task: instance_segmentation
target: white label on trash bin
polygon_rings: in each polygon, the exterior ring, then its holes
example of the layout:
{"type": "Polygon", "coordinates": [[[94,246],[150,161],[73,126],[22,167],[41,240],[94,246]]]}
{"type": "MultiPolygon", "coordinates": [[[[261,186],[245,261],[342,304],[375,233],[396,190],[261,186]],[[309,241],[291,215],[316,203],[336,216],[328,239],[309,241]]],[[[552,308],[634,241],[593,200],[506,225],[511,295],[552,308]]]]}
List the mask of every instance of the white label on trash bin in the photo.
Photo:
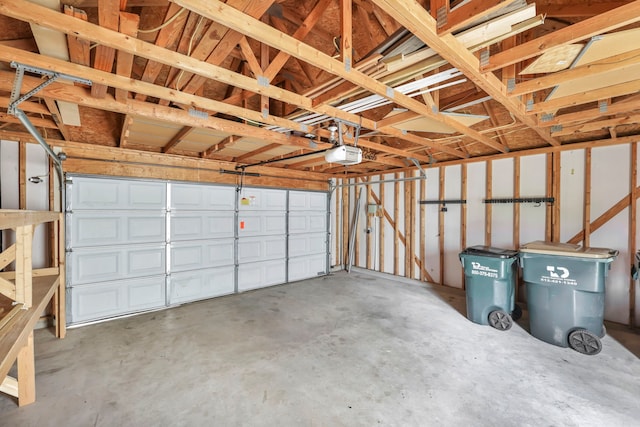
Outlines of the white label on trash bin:
{"type": "Polygon", "coordinates": [[[491,267],[484,266],[477,262],[472,262],[472,269],[471,274],[474,275],[483,276],[491,278],[498,278],[498,270],[494,269],[489,268],[491,267]]]}
{"type": "Polygon", "coordinates": [[[564,285],[577,286],[577,281],[570,278],[570,272],[568,268],[560,266],[551,266],[547,265],[546,270],[549,274],[546,276],[542,275],[539,282],[564,285]]]}

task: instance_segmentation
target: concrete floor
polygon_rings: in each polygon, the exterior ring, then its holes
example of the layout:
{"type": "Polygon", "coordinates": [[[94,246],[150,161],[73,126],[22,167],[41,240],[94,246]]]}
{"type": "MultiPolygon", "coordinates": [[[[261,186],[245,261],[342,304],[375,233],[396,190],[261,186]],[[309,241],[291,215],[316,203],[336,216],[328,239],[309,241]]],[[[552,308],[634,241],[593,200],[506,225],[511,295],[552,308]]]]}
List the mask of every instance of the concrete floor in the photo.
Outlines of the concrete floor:
{"type": "Polygon", "coordinates": [[[609,329],[600,354],[590,357],[536,340],[520,324],[505,332],[472,323],[464,317],[464,293],[356,271],[201,302],[172,309],[70,330],[66,339],[57,341],[47,329],[36,332],[37,402],[19,409],[12,398],[0,397],[0,426],[364,426],[381,425],[402,426],[455,425],[466,426],[628,426],[640,424],[640,359],[629,350],[640,351],[640,337],[622,327],[609,329]],[[623,341],[612,338],[617,333],[623,341]]]}

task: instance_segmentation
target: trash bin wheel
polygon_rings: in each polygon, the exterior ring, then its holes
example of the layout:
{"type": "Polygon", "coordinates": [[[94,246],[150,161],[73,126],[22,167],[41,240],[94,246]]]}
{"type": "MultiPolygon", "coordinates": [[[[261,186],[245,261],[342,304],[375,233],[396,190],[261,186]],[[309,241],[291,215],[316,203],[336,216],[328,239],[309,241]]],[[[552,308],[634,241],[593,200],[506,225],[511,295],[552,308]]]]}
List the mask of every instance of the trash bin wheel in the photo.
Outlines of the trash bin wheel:
{"type": "Polygon", "coordinates": [[[585,329],[579,329],[569,333],[568,342],[569,346],[574,350],[586,355],[594,355],[599,353],[603,347],[598,336],[585,329]]]}
{"type": "Polygon", "coordinates": [[[502,310],[495,310],[490,313],[488,319],[491,326],[496,329],[503,331],[509,330],[512,325],[512,319],[507,313],[502,310]]]}
{"type": "Polygon", "coordinates": [[[515,321],[519,320],[522,316],[523,312],[522,313],[522,308],[517,304],[514,305],[514,310],[512,311],[511,316],[512,320],[515,321]]]}

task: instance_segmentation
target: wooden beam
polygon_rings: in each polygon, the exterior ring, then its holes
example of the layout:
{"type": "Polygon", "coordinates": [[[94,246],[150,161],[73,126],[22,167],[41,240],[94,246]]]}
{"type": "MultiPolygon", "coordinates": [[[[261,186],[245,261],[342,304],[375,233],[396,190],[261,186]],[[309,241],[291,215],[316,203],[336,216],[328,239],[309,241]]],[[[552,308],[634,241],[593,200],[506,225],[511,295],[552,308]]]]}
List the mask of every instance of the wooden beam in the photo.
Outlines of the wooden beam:
{"type": "MultiPolygon", "coordinates": [[[[445,273],[445,250],[444,246],[445,242],[445,210],[441,207],[438,214],[438,237],[439,259],[439,269],[440,273],[439,284],[444,285],[446,280],[445,273]]],[[[446,192],[445,179],[445,168],[442,167],[438,168],[439,182],[439,196],[441,199],[445,197],[446,192]]]]}
{"type": "MultiPolygon", "coordinates": [[[[303,40],[310,32],[322,16],[324,12],[332,2],[332,0],[319,0],[318,2],[293,34],[292,37],[298,40],[303,40]]],[[[272,80],[282,68],[291,56],[282,51],[279,51],[267,68],[264,74],[269,80],[272,80]]],[[[279,28],[278,20],[274,19],[274,27],[279,28]]]]}
{"type": "MultiPolygon", "coordinates": [[[[437,9],[435,17],[438,23],[438,34],[446,34],[454,32],[466,26],[479,19],[505,7],[516,1],[514,0],[475,0],[464,4],[456,8],[452,11],[447,7],[446,13],[439,18],[440,13],[437,9]]],[[[433,9],[432,14],[433,17],[433,9]]]]}
{"type": "MultiPolygon", "coordinates": [[[[29,116],[29,119],[34,126],[47,128],[52,129],[58,129],[57,125],[52,119],[36,117],[29,116]]],[[[4,113],[0,113],[0,122],[13,123],[17,124],[21,124],[20,120],[14,116],[4,113]]]]}
{"type": "MultiPolygon", "coordinates": [[[[451,34],[446,34],[441,36],[437,35],[436,22],[421,5],[416,2],[409,2],[398,0],[373,0],[373,2],[392,16],[401,24],[438,53],[453,66],[465,74],[465,76],[503,106],[519,120],[537,133],[545,141],[551,145],[560,145],[558,141],[550,137],[548,131],[538,129],[534,120],[526,115],[524,105],[516,100],[510,99],[506,94],[506,88],[498,78],[491,73],[481,73],[479,69],[480,65],[479,59],[455,37],[451,34]]],[[[466,135],[475,139],[472,135],[466,135]]]]}
{"type": "Polygon", "coordinates": [[[27,159],[26,146],[26,142],[22,141],[18,141],[18,183],[19,187],[18,190],[18,195],[19,209],[27,209],[27,182],[26,169],[27,159]]]}
{"type": "MultiPolygon", "coordinates": [[[[487,246],[491,246],[492,242],[492,203],[485,203],[485,229],[484,244],[487,246]]],[[[485,199],[492,199],[492,190],[493,178],[492,169],[493,162],[489,159],[486,163],[486,170],[485,193],[485,199]]]]}
{"type": "Polygon", "coordinates": [[[395,181],[394,184],[394,205],[393,203],[394,215],[393,219],[391,222],[393,227],[394,235],[394,241],[393,245],[394,251],[393,274],[399,277],[400,273],[399,256],[400,232],[398,222],[399,222],[400,212],[400,183],[399,181],[400,177],[400,173],[395,173],[394,176],[395,181]]]}
{"type": "MultiPolygon", "coordinates": [[[[48,112],[51,116],[55,125],[60,132],[64,139],[69,140],[71,139],[67,128],[65,124],[63,123],[61,113],[58,108],[58,105],[54,99],[50,97],[43,97],[46,107],[47,105],[48,112]]],[[[37,126],[34,122],[32,118],[30,118],[33,124],[37,126]]],[[[50,127],[48,126],[42,126],[45,127],[50,127]]]]}
{"type": "Polygon", "coordinates": [[[585,151],[585,162],[584,191],[583,214],[583,226],[584,234],[582,242],[584,247],[590,247],[591,226],[591,195],[592,181],[591,177],[592,173],[592,149],[588,147],[585,151]]]}
{"type": "MultiPolygon", "coordinates": [[[[81,65],[90,66],[90,43],[89,41],[67,33],[67,39],[70,61],[81,65]]],[[[87,13],[70,5],[64,4],[64,12],[66,15],[73,16],[84,21],[88,21],[87,13]]]]}
{"type": "Polygon", "coordinates": [[[468,136],[499,151],[504,152],[504,147],[474,130],[449,117],[435,113],[423,104],[412,98],[397,91],[354,69],[346,71],[342,63],[316,49],[280,32],[273,28],[236,10],[217,0],[213,0],[205,2],[201,0],[172,0],[180,5],[251,37],[262,40],[270,45],[323,70],[341,77],[374,93],[392,100],[400,105],[443,123],[468,136]]]}
{"type": "Polygon", "coordinates": [[[176,133],[171,139],[162,149],[162,153],[169,153],[185,138],[196,128],[193,127],[185,126],[176,133]]]}
{"type": "MultiPolygon", "coordinates": [[[[513,203],[513,230],[512,228],[513,240],[512,245],[513,249],[518,250],[520,243],[520,203],[513,203]]],[[[514,188],[513,193],[513,197],[517,199],[520,198],[520,188],[521,176],[520,172],[521,168],[521,157],[517,155],[514,159],[514,163],[513,186],[514,188]]]]}
{"type": "Polygon", "coordinates": [[[598,107],[584,110],[578,112],[561,114],[548,120],[544,120],[538,119],[538,127],[547,127],[559,125],[567,125],[568,123],[581,122],[598,118],[604,116],[609,116],[619,114],[626,114],[630,111],[640,108],[640,96],[634,96],[612,103],[607,106],[607,110],[604,111],[598,107]]]}
{"type": "Polygon", "coordinates": [[[617,84],[597,89],[594,89],[583,92],[554,99],[535,104],[527,112],[527,114],[536,114],[545,113],[550,111],[554,112],[559,109],[594,102],[601,100],[635,93],[640,91],[640,80],[635,80],[629,82],[617,84]]]}
{"type": "Polygon", "coordinates": [[[203,158],[208,158],[214,153],[221,150],[225,147],[237,141],[242,136],[234,135],[230,135],[218,143],[214,144],[202,153],[201,156],[203,158]]]}
{"type": "Polygon", "coordinates": [[[572,2],[557,4],[541,4],[537,5],[538,12],[544,15],[548,18],[578,18],[593,17],[604,13],[628,3],[628,1],[620,2],[586,3],[582,0],[578,0],[572,3],[572,2]]]}
{"type": "Polygon", "coordinates": [[[640,1],[637,0],[606,12],[537,38],[508,50],[492,55],[484,66],[480,68],[484,72],[493,71],[542,54],[557,46],[576,42],[632,24],[640,20],[640,1]]]}
{"type": "MultiPolygon", "coordinates": [[[[460,236],[460,249],[463,250],[467,247],[467,203],[460,204],[461,209],[460,216],[461,227],[460,236]]],[[[467,173],[467,165],[463,164],[461,167],[461,199],[466,201],[467,197],[467,190],[468,186],[467,181],[468,174],[467,173]]],[[[464,270],[462,267],[460,271],[461,277],[462,289],[466,289],[465,274],[464,270]]]]}
{"type": "Polygon", "coordinates": [[[242,54],[251,71],[256,78],[263,75],[262,69],[253,51],[250,46],[246,37],[242,37],[239,42],[242,54]]]}
{"type": "Polygon", "coordinates": [[[341,29],[340,52],[340,58],[346,71],[350,71],[353,63],[353,42],[352,13],[353,7],[352,0],[340,0],[340,15],[341,29]]]}
{"type": "Polygon", "coordinates": [[[608,128],[615,128],[616,126],[636,124],[640,123],[640,114],[633,115],[629,115],[605,120],[601,120],[593,122],[589,122],[577,125],[564,127],[558,130],[552,130],[551,134],[554,136],[563,136],[591,132],[608,128]]]}
{"type": "Polygon", "coordinates": [[[276,148],[281,146],[281,144],[277,144],[273,143],[272,144],[268,144],[264,146],[234,158],[235,163],[236,162],[243,162],[244,160],[252,158],[258,155],[272,150],[276,148]]]}
{"type": "Polygon", "coordinates": [[[526,80],[521,83],[515,85],[513,90],[509,92],[509,96],[518,96],[552,87],[587,76],[591,76],[620,69],[637,63],[637,59],[640,54],[640,49],[636,49],[622,54],[612,56],[577,67],[553,73],[530,80],[526,80]]]}
{"type": "MultiPolygon", "coordinates": [[[[139,15],[124,12],[120,12],[119,25],[119,31],[124,34],[128,35],[132,37],[136,37],[138,33],[139,21],[139,15]]],[[[130,77],[133,67],[134,55],[130,53],[119,50],[117,51],[116,74],[126,77],[130,77]]],[[[129,92],[123,89],[117,88],[115,90],[115,97],[117,101],[124,102],[129,96],[129,92]]]]}
{"type": "MultiPolygon", "coordinates": [[[[100,26],[106,29],[118,31],[119,21],[119,0],[98,0],[98,21],[100,26]]],[[[95,48],[94,64],[94,68],[111,73],[114,63],[115,57],[115,49],[110,47],[100,44],[95,48]]],[[[99,83],[94,82],[91,88],[91,95],[97,98],[103,98],[107,90],[107,86],[99,83]]]]}
{"type": "MultiPolygon", "coordinates": [[[[383,183],[379,185],[379,198],[375,199],[375,193],[373,193],[375,203],[379,206],[377,214],[379,218],[378,225],[379,223],[378,246],[378,252],[379,257],[378,262],[380,272],[385,272],[385,246],[386,248],[385,239],[385,230],[384,213],[385,209],[384,205],[385,201],[385,184],[383,183]]],[[[377,178],[382,182],[384,175],[380,174],[377,178]]]]}

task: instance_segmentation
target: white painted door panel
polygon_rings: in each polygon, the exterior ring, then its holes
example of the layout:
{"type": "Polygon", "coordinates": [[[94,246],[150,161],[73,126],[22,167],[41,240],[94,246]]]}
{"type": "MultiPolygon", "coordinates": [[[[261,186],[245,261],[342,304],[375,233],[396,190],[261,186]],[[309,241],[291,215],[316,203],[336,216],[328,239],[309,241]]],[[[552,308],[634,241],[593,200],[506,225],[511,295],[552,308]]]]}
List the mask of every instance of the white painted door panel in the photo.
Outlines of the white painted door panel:
{"type": "Polygon", "coordinates": [[[314,254],[326,254],[326,233],[313,233],[315,234],[291,235],[289,237],[289,253],[291,257],[295,257],[314,254]]]}
{"type": "Polygon", "coordinates": [[[267,211],[265,212],[241,212],[239,215],[239,236],[285,235],[286,231],[286,212],[267,211]]]}
{"type": "Polygon", "coordinates": [[[234,292],[235,270],[233,266],[228,267],[217,268],[175,273],[171,275],[170,282],[170,304],[182,303],[204,299],[222,295],[230,294],[234,292]]]}
{"type": "Polygon", "coordinates": [[[235,188],[231,187],[207,185],[195,184],[183,184],[171,183],[171,208],[182,210],[209,210],[220,211],[222,210],[231,211],[235,210],[235,188]]]}
{"type": "Polygon", "coordinates": [[[118,245],[130,243],[148,243],[165,241],[165,216],[163,212],[121,211],[102,212],[88,211],[76,211],[68,216],[69,230],[67,244],[74,248],[93,246],[101,246],[118,245]]]}
{"type": "Polygon", "coordinates": [[[289,213],[289,233],[294,234],[301,233],[326,232],[326,212],[324,211],[311,212],[305,211],[294,211],[289,213]]]}
{"type": "Polygon", "coordinates": [[[161,307],[165,305],[165,295],[166,289],[165,276],[156,276],[78,286],[70,288],[70,323],[78,323],[101,319],[129,313],[161,307]]]}
{"type": "Polygon", "coordinates": [[[238,266],[238,290],[243,291],[284,283],[286,280],[286,267],[285,260],[272,260],[270,261],[256,262],[238,266]]]}
{"type": "Polygon", "coordinates": [[[327,193],[315,192],[291,191],[289,193],[289,211],[319,211],[326,212],[327,198],[327,193]]]}
{"type": "Polygon", "coordinates": [[[189,212],[179,211],[171,213],[171,241],[177,241],[207,239],[230,238],[234,237],[234,211],[189,212]]]}
{"type": "Polygon", "coordinates": [[[69,254],[71,270],[71,280],[72,286],[82,284],[115,280],[136,277],[164,274],[165,270],[165,244],[157,245],[144,245],[90,248],[81,248],[75,249],[69,254]]]}
{"type": "Polygon", "coordinates": [[[289,267],[288,278],[289,282],[311,278],[326,274],[326,254],[313,255],[315,256],[289,258],[289,267]]]}
{"type": "Polygon", "coordinates": [[[166,205],[166,184],[161,182],[137,181],[130,181],[117,179],[78,177],[73,177],[69,187],[70,193],[67,202],[67,211],[80,210],[84,209],[91,210],[163,210],[166,205]]]}
{"type": "Polygon", "coordinates": [[[199,241],[178,242],[171,245],[171,272],[192,270],[230,265],[234,265],[234,238],[226,239],[199,241]]]}
{"type": "Polygon", "coordinates": [[[284,259],[286,256],[286,236],[271,236],[251,237],[243,238],[238,241],[238,262],[242,264],[274,259],[284,259]]]}
{"type": "Polygon", "coordinates": [[[286,190],[264,189],[252,188],[246,187],[241,191],[239,209],[241,211],[258,211],[273,210],[286,211],[287,203],[286,204],[287,194],[286,190]]]}

